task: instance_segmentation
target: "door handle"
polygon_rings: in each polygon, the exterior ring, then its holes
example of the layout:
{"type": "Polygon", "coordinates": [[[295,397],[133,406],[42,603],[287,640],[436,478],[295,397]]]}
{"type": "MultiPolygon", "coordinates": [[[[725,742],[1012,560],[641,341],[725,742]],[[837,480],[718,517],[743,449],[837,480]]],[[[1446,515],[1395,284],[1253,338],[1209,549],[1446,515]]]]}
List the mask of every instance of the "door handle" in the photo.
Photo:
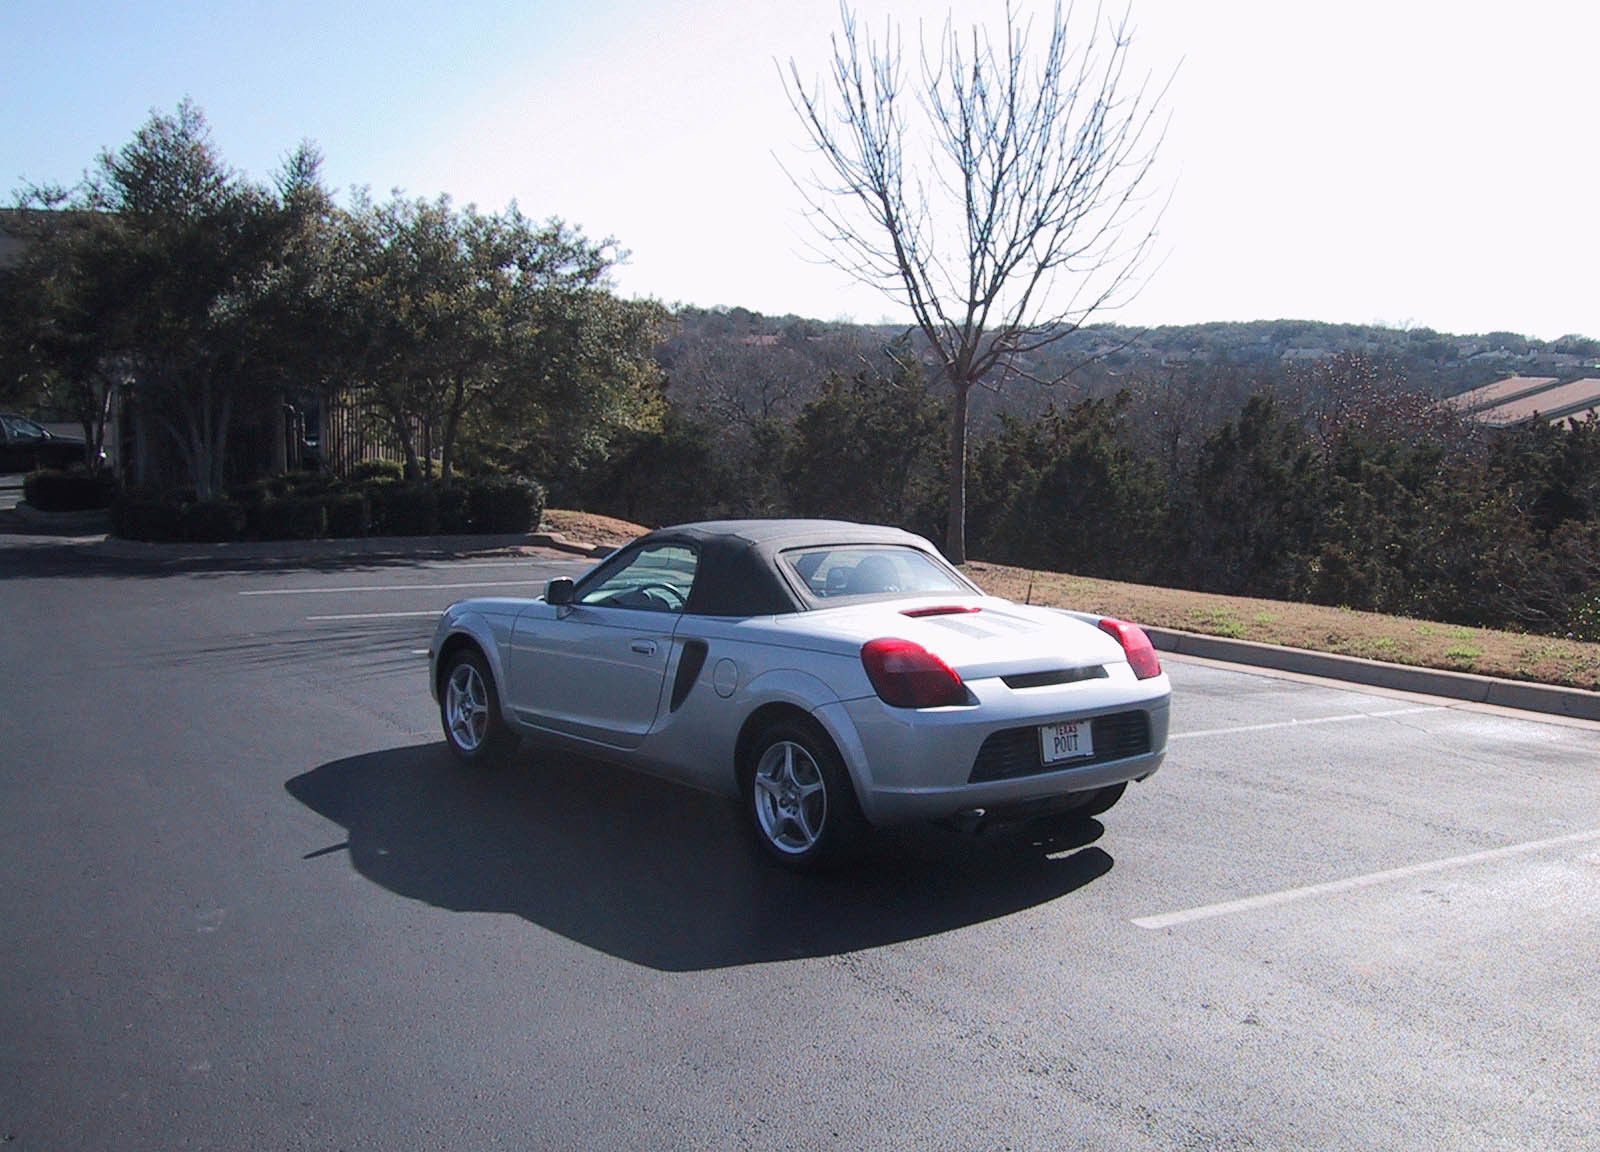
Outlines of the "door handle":
{"type": "Polygon", "coordinates": [[[645,655],[654,655],[657,650],[657,645],[655,641],[644,639],[636,639],[630,642],[630,647],[633,652],[645,655]]]}

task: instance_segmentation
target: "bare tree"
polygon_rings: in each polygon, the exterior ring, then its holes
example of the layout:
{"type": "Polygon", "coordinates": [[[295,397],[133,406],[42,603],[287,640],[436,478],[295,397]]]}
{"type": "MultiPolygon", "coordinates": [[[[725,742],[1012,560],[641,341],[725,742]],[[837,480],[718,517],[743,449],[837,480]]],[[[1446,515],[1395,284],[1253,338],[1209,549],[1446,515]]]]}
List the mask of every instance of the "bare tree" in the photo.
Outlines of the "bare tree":
{"type": "Polygon", "coordinates": [[[968,401],[973,386],[1030,377],[1030,355],[1071,333],[1095,313],[1125,302],[1138,288],[1154,243],[1161,206],[1151,200],[1153,163],[1165,129],[1158,118],[1165,89],[1128,76],[1129,14],[1107,21],[1098,8],[1085,36],[1072,35],[1072,9],[1055,6],[1042,55],[1030,52],[1031,23],[1008,6],[1003,36],[996,41],[980,25],[960,32],[948,20],[930,45],[919,29],[919,66],[910,89],[903,83],[900,33],[890,20],[880,42],[863,32],[846,1],[826,84],[808,87],[791,59],[785,88],[819,158],[809,174],[790,174],[806,198],[825,260],[908,307],[952,392],[947,553],[954,562],[965,561],[965,492],[968,401]]]}

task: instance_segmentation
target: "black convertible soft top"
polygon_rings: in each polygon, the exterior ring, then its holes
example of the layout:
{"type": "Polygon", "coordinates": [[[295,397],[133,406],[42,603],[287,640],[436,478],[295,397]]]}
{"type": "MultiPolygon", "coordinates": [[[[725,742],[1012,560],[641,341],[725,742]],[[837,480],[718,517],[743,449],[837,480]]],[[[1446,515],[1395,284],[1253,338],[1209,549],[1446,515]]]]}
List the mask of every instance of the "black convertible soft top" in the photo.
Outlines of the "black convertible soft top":
{"type": "Polygon", "coordinates": [[[728,618],[794,613],[808,607],[783,576],[778,564],[778,553],[789,549],[814,546],[876,544],[908,546],[938,557],[938,550],[925,538],[897,528],[840,521],[793,519],[753,519],[693,523],[659,529],[637,539],[622,551],[631,554],[635,549],[665,543],[692,544],[698,555],[694,584],[684,612],[728,618]]]}

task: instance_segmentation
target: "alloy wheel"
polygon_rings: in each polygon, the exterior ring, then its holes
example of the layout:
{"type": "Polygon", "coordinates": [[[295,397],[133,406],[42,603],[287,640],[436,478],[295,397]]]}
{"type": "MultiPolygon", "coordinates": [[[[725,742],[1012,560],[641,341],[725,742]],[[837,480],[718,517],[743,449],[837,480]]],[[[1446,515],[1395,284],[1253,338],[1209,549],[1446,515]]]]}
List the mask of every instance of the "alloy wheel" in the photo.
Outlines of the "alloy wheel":
{"type": "Polygon", "coordinates": [[[814,757],[802,744],[788,740],[779,740],[766,749],[757,765],[753,781],[756,817],[763,835],[773,847],[784,853],[797,856],[813,851],[822,835],[827,815],[827,794],[823,774],[814,757]]]}

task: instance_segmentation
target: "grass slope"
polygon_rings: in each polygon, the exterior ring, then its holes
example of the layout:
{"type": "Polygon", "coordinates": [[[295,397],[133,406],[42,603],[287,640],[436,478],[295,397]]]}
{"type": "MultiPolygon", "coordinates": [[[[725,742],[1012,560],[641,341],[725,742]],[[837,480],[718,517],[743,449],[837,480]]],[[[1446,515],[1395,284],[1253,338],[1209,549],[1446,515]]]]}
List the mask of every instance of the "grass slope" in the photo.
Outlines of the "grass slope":
{"type": "Polygon", "coordinates": [[[1596,690],[1600,690],[1600,644],[1438,623],[1332,607],[1236,597],[1119,583],[975,562],[966,566],[973,579],[988,591],[1008,598],[1111,615],[1159,627],[1410,665],[1596,690]]]}

